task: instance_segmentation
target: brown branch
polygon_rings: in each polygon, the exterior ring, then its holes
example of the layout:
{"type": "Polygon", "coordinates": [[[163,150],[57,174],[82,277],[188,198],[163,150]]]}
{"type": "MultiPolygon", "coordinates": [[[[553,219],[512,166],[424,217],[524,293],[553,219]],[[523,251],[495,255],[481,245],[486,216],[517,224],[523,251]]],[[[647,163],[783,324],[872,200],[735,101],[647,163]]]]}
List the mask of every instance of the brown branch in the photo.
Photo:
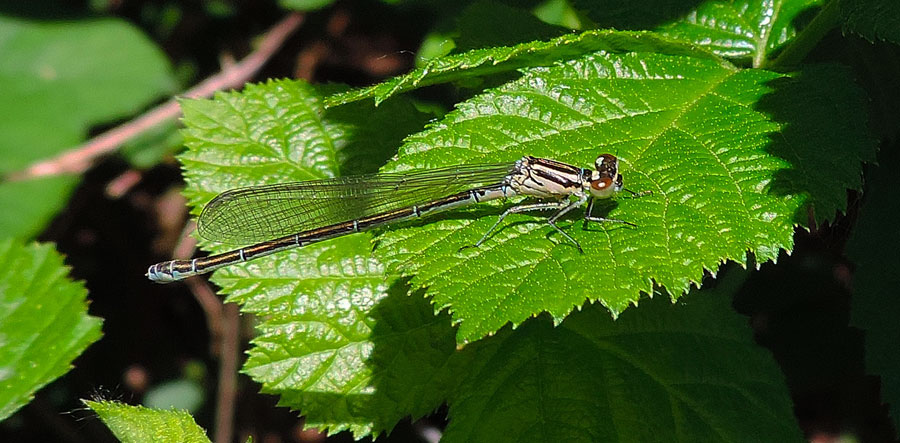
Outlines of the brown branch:
{"type": "Polygon", "coordinates": [[[236,403],[237,387],[238,363],[240,347],[240,314],[238,305],[234,303],[226,303],[224,307],[223,332],[219,357],[219,368],[218,387],[214,428],[214,442],[219,443],[228,443],[233,440],[235,407],[236,403]]]}
{"type": "MultiPolygon", "coordinates": [[[[11,181],[24,180],[44,176],[84,172],[97,157],[114,151],[124,144],[150,129],[176,118],[180,113],[177,101],[173,98],[137,118],[103,133],[81,145],[62,153],[54,158],[36,163],[25,170],[8,176],[7,180],[11,181]]],[[[236,65],[224,68],[221,72],[207,79],[181,95],[190,98],[208,97],[218,90],[238,88],[251,79],[265,63],[281,46],[289,35],[295,31],[303,21],[304,15],[297,13],[291,13],[267,32],[256,50],[236,65]]]]}

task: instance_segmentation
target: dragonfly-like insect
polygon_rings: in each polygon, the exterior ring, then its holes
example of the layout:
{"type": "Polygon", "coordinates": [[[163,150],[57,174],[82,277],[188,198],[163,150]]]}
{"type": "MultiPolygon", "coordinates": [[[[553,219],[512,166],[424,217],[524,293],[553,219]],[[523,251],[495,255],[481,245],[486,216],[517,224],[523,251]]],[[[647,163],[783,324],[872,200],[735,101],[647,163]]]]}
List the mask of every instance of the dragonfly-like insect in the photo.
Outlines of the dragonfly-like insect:
{"type": "MultiPolygon", "coordinates": [[[[231,251],[200,258],[167,261],[151,265],[146,274],[151,281],[166,283],[213,271],[222,267],[244,262],[285,250],[471,204],[520,195],[536,197],[545,201],[515,205],[505,210],[494,224],[473,246],[479,247],[509,214],[531,211],[556,210],[547,220],[548,224],[583,252],[579,242],[557,226],[557,221],[572,210],[587,203],[583,227],[589,222],[611,222],[637,226],[627,221],[592,216],[594,199],[607,199],[624,189],[618,159],[613,154],[602,154],[596,158],[593,169],[582,168],[553,160],[528,156],[512,163],[452,166],[444,168],[393,173],[381,173],[242,188],[227,191],[217,196],[204,207],[198,220],[198,232],[204,238],[223,243],[252,245],[231,251]]],[[[636,197],[647,194],[629,191],[636,197]]]]}

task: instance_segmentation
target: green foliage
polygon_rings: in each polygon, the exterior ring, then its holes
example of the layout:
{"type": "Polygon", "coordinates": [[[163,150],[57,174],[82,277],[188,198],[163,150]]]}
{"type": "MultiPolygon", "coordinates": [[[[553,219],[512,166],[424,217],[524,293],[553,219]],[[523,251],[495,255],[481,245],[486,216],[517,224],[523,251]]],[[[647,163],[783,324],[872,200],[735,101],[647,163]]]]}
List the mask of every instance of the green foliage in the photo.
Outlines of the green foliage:
{"type": "Polygon", "coordinates": [[[527,71],[522,78],[465,102],[440,123],[408,139],[392,169],[451,164],[513,161],[527,154],[588,166],[599,153],[615,152],[622,161],[627,187],[653,191],[655,195],[638,199],[619,199],[607,216],[640,224],[636,229],[609,224],[582,230],[573,225],[566,229],[584,248],[584,255],[543,225],[543,218],[529,215],[509,216],[504,226],[479,248],[458,249],[475,243],[495,221],[484,208],[473,209],[469,214],[389,232],[381,237],[377,252],[390,269],[412,277],[413,288],[426,287],[438,309],[450,308],[462,342],[476,340],[511,322],[517,324],[545,310],[558,322],[586,299],[603,303],[615,315],[637,301],[641,292],[651,294],[656,283],[677,297],[724,261],[746,262],[748,250],[759,262],[776,259],[779,249],[791,247],[794,225],[806,221],[806,205],[812,203],[819,219],[831,218],[845,203],[845,189],[860,187],[860,160],[871,159],[873,147],[860,112],[862,104],[860,91],[843,87],[851,82],[841,70],[811,70],[791,78],[760,70],[738,70],[711,60],[635,53],[588,56],[556,67],[527,71]],[[834,110],[833,103],[852,103],[846,113],[834,110]]]}
{"type": "Polygon", "coordinates": [[[71,367],[71,361],[89,345],[100,338],[101,320],[87,315],[86,291],[80,282],[73,282],[67,278],[68,271],[63,265],[61,256],[49,245],[25,245],[13,240],[2,240],[0,246],[0,346],[0,420],[5,419],[30,400],[38,389],[67,372],[71,367]]]}
{"type": "Polygon", "coordinates": [[[174,89],[167,63],[159,50],[131,26],[116,20],[106,20],[42,23],[0,16],[0,26],[3,30],[0,63],[0,77],[4,85],[4,93],[0,95],[0,109],[10,110],[0,122],[0,130],[4,134],[0,147],[5,161],[0,171],[4,173],[17,170],[36,160],[48,157],[81,141],[90,126],[136,112],[149,101],[174,89]]]}
{"type": "MultiPolygon", "coordinates": [[[[756,266],[792,249],[794,229],[830,221],[845,209],[847,189],[861,189],[861,163],[874,160],[874,144],[866,126],[863,95],[846,69],[832,65],[806,66],[791,74],[739,66],[767,66],[777,53],[790,49],[822,1],[704,2],[656,0],[647,2],[574,3],[582,27],[632,29],[637,31],[593,30],[554,37],[561,29],[537,21],[526,8],[478,1],[458,17],[453,42],[431,52],[441,55],[455,45],[457,53],[430,59],[410,73],[367,88],[314,87],[301,82],[272,81],[203,100],[183,100],[186,152],[181,156],[193,215],[218,193],[232,188],[372,172],[511,161],[533,154],[587,167],[600,152],[618,155],[628,188],[653,195],[600,202],[594,214],[635,222],[637,227],[601,223],[583,230],[576,214],[559,223],[585,248],[583,255],[548,227],[540,214],[511,215],[479,248],[469,248],[513,201],[479,205],[369,233],[351,235],[223,269],[212,277],[231,301],[260,320],[244,371],[283,404],[306,415],[306,425],[334,432],[349,430],[357,437],[386,434],[404,417],[418,418],[448,403],[447,441],[556,440],[800,441],[781,372],[729,304],[748,271],[719,272],[722,262],[756,266]],[[437,119],[403,92],[453,82],[494,85],[456,103],[453,111],[437,119]]],[[[207,441],[202,430],[184,413],[88,401],[122,441],[207,441]]],[[[886,334],[871,349],[885,354],[893,331],[890,317],[863,303],[859,320],[886,334]]],[[[860,287],[869,294],[884,294],[884,287],[865,284],[894,261],[869,264],[856,252],[865,270],[860,287]]],[[[872,358],[871,369],[887,375],[897,364],[891,358],[872,358]]],[[[859,249],[872,248],[873,233],[860,229],[859,249]]],[[[216,253],[236,247],[203,240],[202,246],[216,253]]],[[[897,399],[895,379],[886,378],[889,400],[897,399]]],[[[284,1],[302,9],[329,3],[284,1]]]]}
{"type": "Polygon", "coordinates": [[[759,66],[767,56],[795,37],[798,28],[804,24],[823,0],[779,0],[768,2],[743,0],[735,1],[724,1],[712,0],[702,2],[681,18],[666,24],[659,29],[662,33],[706,47],[724,57],[740,60],[754,60],[754,66],[759,66]]]}
{"type": "Polygon", "coordinates": [[[676,55],[690,55],[696,57],[712,57],[692,45],[661,38],[656,34],[640,32],[590,31],[582,33],[565,35],[549,41],[535,41],[508,47],[496,47],[480,49],[425,61],[421,66],[407,74],[386,81],[373,86],[326,97],[324,103],[328,108],[374,97],[376,104],[396,94],[413,89],[435,84],[465,80],[498,73],[513,71],[525,67],[546,66],[558,61],[572,58],[596,51],[621,52],[638,51],[676,55]]]}
{"type": "Polygon", "coordinates": [[[31,239],[43,230],[65,202],[78,180],[74,177],[62,176],[51,176],[37,179],[16,182],[0,183],[0,208],[5,208],[0,214],[0,238],[31,239]]]}
{"type": "Polygon", "coordinates": [[[461,354],[472,353],[461,383],[449,400],[451,421],[443,437],[448,441],[755,441],[761,436],[770,441],[803,441],[791,412],[791,404],[780,373],[768,354],[755,345],[744,319],[730,311],[731,292],[743,279],[744,272],[735,272],[722,278],[718,289],[693,292],[689,302],[673,306],[664,299],[654,299],[614,321],[598,305],[589,305],[556,326],[544,315],[511,332],[507,327],[494,337],[468,346],[461,354]]]}
{"type": "MultiPolygon", "coordinates": [[[[477,435],[540,435],[549,438],[626,438],[657,428],[636,425],[631,416],[651,409],[668,436],[736,441],[758,429],[780,441],[799,439],[782,383],[768,357],[759,353],[722,296],[695,299],[675,312],[664,300],[641,302],[641,309],[623,311],[643,294],[668,293],[674,300],[727,260],[748,263],[774,260],[782,249],[791,249],[794,226],[805,224],[811,209],[819,222],[844,209],[846,189],[860,187],[860,163],[873,157],[873,144],[866,131],[860,94],[844,70],[828,65],[789,75],[760,70],[741,70],[707,53],[644,34],[593,31],[557,40],[453,55],[442,72],[425,69],[356,93],[336,93],[324,99],[307,84],[283,81],[251,86],[242,93],[219,94],[215,100],[185,101],[187,196],[197,210],[217,193],[234,187],[328,177],[361,162],[365,173],[391,156],[390,147],[407,138],[387,170],[515,160],[533,154],[588,167],[599,152],[619,155],[628,188],[654,191],[641,199],[621,198],[597,209],[598,213],[638,223],[637,228],[601,224],[582,232],[579,221],[562,224],[585,248],[584,256],[549,230],[540,216],[514,215],[479,248],[458,250],[475,242],[494,221],[501,205],[484,205],[385,230],[377,239],[373,258],[369,233],[349,236],[220,270],[212,278],[232,300],[263,319],[244,371],[263,385],[263,391],[280,395],[280,404],[303,411],[310,426],[362,436],[387,432],[404,416],[420,417],[447,401],[451,406],[448,439],[468,440],[477,435]],[[454,111],[421,131],[425,117],[405,118],[415,108],[399,95],[374,108],[361,97],[388,98],[405,89],[516,68],[532,61],[539,67],[521,69],[519,78],[460,103],[454,111]],[[597,42],[615,42],[616,51],[594,52],[597,42]],[[722,380],[686,389],[691,380],[708,380],[713,373],[722,380]],[[349,154],[366,143],[376,153],[354,157],[349,154]],[[621,318],[614,322],[600,305],[621,318]],[[542,57],[518,56],[546,50],[542,57]],[[456,344],[479,340],[461,350],[456,344]]],[[[207,244],[215,252],[235,246],[207,244]]]]}
{"type": "MultiPolygon", "coordinates": [[[[50,157],[81,142],[91,126],[134,113],[159,96],[173,91],[174,85],[167,62],[159,50],[133,27],[122,21],[109,19],[97,20],[46,22],[32,21],[0,15],[0,84],[4,85],[0,98],[0,132],[3,136],[0,140],[0,175],[18,171],[36,161],[50,157]]],[[[78,179],[67,177],[57,177],[25,183],[0,183],[0,198],[7,216],[0,223],[0,237],[28,238],[41,230],[66,201],[78,179]]]]}
{"type": "Polygon", "coordinates": [[[900,3],[895,0],[841,0],[841,10],[844,20],[844,29],[858,34],[871,41],[884,40],[900,45],[900,3]]]}
{"type": "Polygon", "coordinates": [[[356,235],[305,248],[293,254],[291,266],[283,268],[277,277],[269,277],[264,284],[274,289],[261,298],[256,288],[259,284],[245,278],[217,277],[215,281],[231,294],[228,300],[243,303],[243,309],[264,319],[258,327],[259,333],[243,371],[263,385],[263,392],[281,395],[279,404],[303,411],[308,425],[331,431],[350,430],[357,436],[387,432],[404,416],[421,417],[437,407],[451,395],[456,375],[464,371],[464,358],[456,357],[454,334],[447,315],[435,316],[429,303],[423,297],[408,297],[406,284],[384,274],[383,268],[372,256],[369,235],[356,235]]]}
{"type": "Polygon", "coordinates": [[[546,24],[529,11],[490,1],[476,1],[463,10],[457,20],[456,52],[461,52],[495,46],[510,46],[523,42],[551,39],[565,33],[566,29],[546,24]],[[503,17],[502,21],[497,19],[503,17]]]}
{"type": "Polygon", "coordinates": [[[852,323],[866,332],[866,367],[869,373],[880,375],[883,400],[890,405],[895,429],[900,429],[900,355],[897,351],[897,344],[900,340],[900,330],[897,326],[897,320],[900,316],[900,300],[897,296],[897,289],[900,285],[900,251],[897,247],[900,243],[900,230],[895,229],[900,216],[900,202],[896,197],[896,190],[900,188],[900,176],[896,173],[900,165],[900,154],[894,145],[892,150],[883,153],[879,157],[879,167],[873,171],[869,185],[872,192],[866,194],[864,206],[860,210],[859,219],[847,246],[847,254],[856,266],[853,280],[852,323]]]}
{"type": "Polygon", "coordinates": [[[208,443],[209,441],[203,429],[198,426],[188,412],[177,410],[167,410],[151,409],[140,406],[132,406],[121,403],[109,401],[92,401],[84,400],[84,404],[93,410],[114,434],[118,440],[124,443],[164,442],[199,443],[208,443]]]}
{"type": "Polygon", "coordinates": [[[284,8],[302,11],[310,11],[324,8],[334,2],[331,0],[279,0],[279,4],[284,8]]]}

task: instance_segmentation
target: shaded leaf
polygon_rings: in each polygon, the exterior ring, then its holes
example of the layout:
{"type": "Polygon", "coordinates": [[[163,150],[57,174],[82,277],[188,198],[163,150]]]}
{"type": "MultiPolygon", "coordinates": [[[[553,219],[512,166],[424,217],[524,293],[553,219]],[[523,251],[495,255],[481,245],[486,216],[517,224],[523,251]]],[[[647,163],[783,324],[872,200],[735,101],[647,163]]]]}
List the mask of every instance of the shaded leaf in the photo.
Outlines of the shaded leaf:
{"type": "Polygon", "coordinates": [[[854,263],[852,308],[851,323],[865,331],[866,364],[867,372],[881,377],[882,398],[889,405],[895,429],[900,429],[900,355],[896,351],[900,336],[897,320],[900,316],[900,300],[897,289],[900,285],[900,251],[896,248],[900,241],[900,232],[895,228],[900,215],[900,202],[896,197],[896,191],[900,186],[900,176],[896,172],[900,165],[900,153],[895,145],[882,151],[879,159],[880,166],[872,170],[867,186],[870,191],[865,194],[865,202],[860,211],[858,221],[851,237],[847,244],[846,254],[854,263]]]}
{"type": "Polygon", "coordinates": [[[841,13],[844,18],[844,30],[856,33],[871,41],[884,40],[900,45],[900,3],[895,0],[841,0],[841,13]]]}
{"type": "Polygon", "coordinates": [[[572,0],[573,7],[585,17],[592,21],[592,27],[601,28],[610,28],[626,30],[649,30],[673,21],[687,14],[701,2],[700,0],[645,0],[638,2],[623,0],[605,0],[601,1],[585,0],[572,0]]]}
{"type": "Polygon", "coordinates": [[[524,42],[549,39],[566,33],[566,29],[550,25],[540,20],[532,13],[523,9],[513,7],[502,3],[484,0],[475,2],[464,9],[457,20],[457,29],[456,48],[458,52],[494,46],[514,45],[524,42]]]}

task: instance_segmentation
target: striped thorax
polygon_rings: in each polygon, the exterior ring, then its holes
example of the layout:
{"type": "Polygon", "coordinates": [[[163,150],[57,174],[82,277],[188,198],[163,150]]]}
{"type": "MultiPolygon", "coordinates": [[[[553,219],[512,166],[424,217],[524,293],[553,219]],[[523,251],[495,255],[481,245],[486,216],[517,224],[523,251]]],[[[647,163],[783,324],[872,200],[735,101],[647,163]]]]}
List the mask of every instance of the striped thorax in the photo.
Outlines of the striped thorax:
{"type": "Polygon", "coordinates": [[[609,198],[623,188],[623,177],[618,172],[618,161],[616,157],[610,154],[602,154],[595,161],[595,169],[591,170],[577,167],[553,160],[527,156],[516,162],[516,167],[507,180],[509,185],[516,193],[543,198],[559,199],[565,197],[574,195],[581,196],[591,196],[597,198],[609,198]]]}

